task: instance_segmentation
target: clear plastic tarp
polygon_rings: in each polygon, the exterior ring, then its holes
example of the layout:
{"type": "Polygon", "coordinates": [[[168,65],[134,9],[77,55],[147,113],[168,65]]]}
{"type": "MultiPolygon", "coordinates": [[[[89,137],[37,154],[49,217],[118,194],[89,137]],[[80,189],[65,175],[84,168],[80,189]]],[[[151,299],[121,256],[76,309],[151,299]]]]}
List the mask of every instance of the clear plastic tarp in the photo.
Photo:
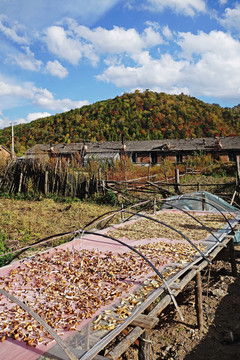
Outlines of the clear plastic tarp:
{"type": "MultiPolygon", "coordinates": [[[[177,206],[183,209],[188,210],[202,211],[204,206],[204,211],[216,212],[220,211],[233,212],[238,212],[239,209],[231,205],[227,202],[221,198],[208,192],[204,191],[199,191],[197,192],[188,193],[171,197],[165,200],[167,201],[170,200],[172,204],[177,206]],[[189,198],[193,198],[192,200],[189,198]]],[[[162,208],[169,208],[171,206],[163,203],[162,208]]]]}
{"type": "MultiPolygon", "coordinates": [[[[184,210],[202,211],[217,212],[219,210],[222,212],[238,213],[239,217],[240,210],[227,202],[221,198],[215,195],[205,191],[194,192],[170,197],[170,198],[166,199],[167,202],[171,202],[172,205],[177,207],[184,210]]],[[[240,243],[240,230],[234,234],[235,236],[234,240],[236,243],[240,243]]],[[[171,209],[171,205],[163,203],[161,209],[171,209]]]]}

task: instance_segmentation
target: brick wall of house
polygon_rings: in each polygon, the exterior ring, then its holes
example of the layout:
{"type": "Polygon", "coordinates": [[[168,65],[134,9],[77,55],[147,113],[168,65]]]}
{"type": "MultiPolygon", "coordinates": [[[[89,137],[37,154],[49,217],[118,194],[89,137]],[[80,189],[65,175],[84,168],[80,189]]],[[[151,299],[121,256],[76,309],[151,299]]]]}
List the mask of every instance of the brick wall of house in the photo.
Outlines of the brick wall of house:
{"type": "Polygon", "coordinates": [[[176,161],[176,156],[166,156],[165,159],[171,162],[175,163],[176,161]]]}
{"type": "Polygon", "coordinates": [[[137,156],[137,163],[149,163],[151,159],[150,157],[150,153],[149,155],[146,153],[138,153],[137,156]]]}
{"type": "Polygon", "coordinates": [[[229,156],[227,155],[219,155],[219,160],[223,162],[228,162],[229,160],[229,156]]]}
{"type": "Polygon", "coordinates": [[[159,155],[157,155],[157,163],[159,163],[163,162],[164,159],[163,156],[159,155]]]}
{"type": "Polygon", "coordinates": [[[216,160],[220,160],[224,162],[228,162],[229,161],[229,157],[227,152],[216,152],[212,154],[212,158],[216,160]]]}

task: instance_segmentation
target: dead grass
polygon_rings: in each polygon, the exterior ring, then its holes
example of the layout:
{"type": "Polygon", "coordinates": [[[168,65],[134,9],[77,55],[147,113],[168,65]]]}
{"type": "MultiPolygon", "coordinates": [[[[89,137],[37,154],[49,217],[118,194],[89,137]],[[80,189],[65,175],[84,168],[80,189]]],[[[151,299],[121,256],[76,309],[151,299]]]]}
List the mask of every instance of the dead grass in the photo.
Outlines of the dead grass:
{"type": "Polygon", "coordinates": [[[23,245],[31,243],[38,239],[55,234],[79,229],[100,215],[112,209],[110,206],[102,205],[97,205],[92,203],[82,202],[67,204],[58,203],[50,199],[45,199],[41,201],[27,201],[7,199],[0,199],[0,217],[1,231],[7,235],[6,243],[5,245],[13,249],[16,249],[23,245]]]}

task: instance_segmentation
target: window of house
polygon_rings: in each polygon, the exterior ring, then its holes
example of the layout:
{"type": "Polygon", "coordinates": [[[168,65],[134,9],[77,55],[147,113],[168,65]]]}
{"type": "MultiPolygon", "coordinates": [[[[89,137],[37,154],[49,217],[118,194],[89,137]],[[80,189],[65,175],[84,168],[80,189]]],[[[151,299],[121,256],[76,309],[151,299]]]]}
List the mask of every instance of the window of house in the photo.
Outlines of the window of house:
{"type": "Polygon", "coordinates": [[[137,153],[132,153],[131,158],[132,156],[132,162],[135,163],[137,162],[137,153]]]}
{"type": "Polygon", "coordinates": [[[176,159],[178,163],[182,163],[183,159],[183,155],[181,154],[177,154],[176,157],[176,159]]]}
{"type": "Polygon", "coordinates": [[[157,162],[157,153],[151,153],[151,162],[152,164],[156,164],[157,162]]]}
{"type": "Polygon", "coordinates": [[[234,161],[232,162],[236,161],[236,153],[232,151],[231,150],[228,154],[229,158],[229,161],[234,161]]]}

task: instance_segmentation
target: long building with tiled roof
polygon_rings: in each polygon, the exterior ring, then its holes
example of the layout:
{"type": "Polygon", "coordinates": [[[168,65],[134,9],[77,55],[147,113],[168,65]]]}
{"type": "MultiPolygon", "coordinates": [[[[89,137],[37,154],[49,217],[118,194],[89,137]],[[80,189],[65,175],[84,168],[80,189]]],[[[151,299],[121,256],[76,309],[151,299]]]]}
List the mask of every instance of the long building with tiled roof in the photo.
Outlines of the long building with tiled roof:
{"type": "Polygon", "coordinates": [[[133,162],[138,164],[153,163],[158,163],[166,159],[175,162],[180,162],[184,161],[188,158],[200,153],[209,154],[215,159],[225,161],[235,161],[240,155],[240,137],[227,137],[223,138],[208,138],[153,140],[135,141],[94,142],[82,143],[58,144],[39,144],[34,146],[25,153],[24,158],[37,158],[45,156],[56,157],[62,157],[70,160],[74,155],[78,154],[84,163],[92,157],[103,161],[107,159],[111,160],[115,160],[124,154],[131,158],[133,162]]]}

